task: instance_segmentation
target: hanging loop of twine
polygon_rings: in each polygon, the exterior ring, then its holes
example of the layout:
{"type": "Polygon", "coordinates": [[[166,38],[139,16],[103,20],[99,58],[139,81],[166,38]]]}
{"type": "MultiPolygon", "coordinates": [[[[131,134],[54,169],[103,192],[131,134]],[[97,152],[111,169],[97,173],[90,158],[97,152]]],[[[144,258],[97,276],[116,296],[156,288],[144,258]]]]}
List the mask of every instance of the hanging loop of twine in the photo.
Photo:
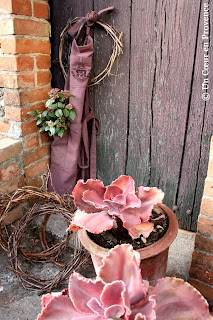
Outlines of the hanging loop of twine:
{"type": "MultiPolygon", "coordinates": [[[[93,11],[92,11],[87,14],[86,18],[88,26],[92,26],[95,22],[96,23],[102,27],[111,37],[113,41],[113,44],[112,53],[106,66],[103,71],[102,71],[96,76],[92,78],[89,82],[88,86],[90,87],[99,84],[105,77],[110,75],[111,73],[112,68],[119,55],[123,53],[122,47],[123,48],[122,40],[123,32],[119,32],[112,26],[100,20],[98,14],[93,11]]],[[[64,29],[62,31],[60,36],[59,55],[59,61],[65,80],[67,76],[67,73],[64,66],[63,59],[63,49],[65,37],[70,28],[82,18],[78,17],[77,17],[72,20],[72,21],[68,23],[64,29]]]]}

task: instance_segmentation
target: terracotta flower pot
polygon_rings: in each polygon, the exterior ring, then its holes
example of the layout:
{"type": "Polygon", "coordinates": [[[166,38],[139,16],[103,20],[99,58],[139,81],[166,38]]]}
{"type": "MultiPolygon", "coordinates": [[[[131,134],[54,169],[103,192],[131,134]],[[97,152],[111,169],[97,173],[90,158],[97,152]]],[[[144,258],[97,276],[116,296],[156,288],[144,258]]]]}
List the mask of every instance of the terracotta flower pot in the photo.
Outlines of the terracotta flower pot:
{"type": "MultiPolygon", "coordinates": [[[[158,241],[148,247],[137,250],[140,254],[141,260],[141,270],[142,278],[148,280],[150,284],[154,286],[157,280],[165,275],[167,264],[169,247],[176,237],[178,230],[178,222],[176,217],[174,213],[166,206],[162,204],[157,205],[162,209],[168,217],[169,221],[169,225],[166,234],[158,241]]],[[[101,247],[91,240],[86,230],[82,229],[78,231],[80,241],[85,248],[90,252],[94,267],[96,271],[102,264],[102,258],[108,254],[109,249],[101,247]]]]}

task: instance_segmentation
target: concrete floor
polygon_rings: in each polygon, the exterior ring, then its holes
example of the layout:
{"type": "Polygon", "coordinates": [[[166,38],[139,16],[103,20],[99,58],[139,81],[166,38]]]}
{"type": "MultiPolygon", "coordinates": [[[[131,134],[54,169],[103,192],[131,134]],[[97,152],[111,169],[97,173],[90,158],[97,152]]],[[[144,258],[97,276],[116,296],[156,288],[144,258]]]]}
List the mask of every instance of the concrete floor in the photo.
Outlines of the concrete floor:
{"type": "MultiPolygon", "coordinates": [[[[19,287],[16,279],[11,271],[7,269],[5,263],[6,255],[0,248],[0,320],[35,320],[41,309],[40,305],[41,297],[36,294],[36,292],[32,292],[19,287]]],[[[191,261],[191,257],[194,247],[195,234],[190,232],[179,230],[177,237],[170,248],[169,253],[168,265],[166,275],[171,276],[179,277],[187,281],[191,261]]],[[[50,273],[55,271],[45,264],[42,266],[44,273],[50,273]]]]}

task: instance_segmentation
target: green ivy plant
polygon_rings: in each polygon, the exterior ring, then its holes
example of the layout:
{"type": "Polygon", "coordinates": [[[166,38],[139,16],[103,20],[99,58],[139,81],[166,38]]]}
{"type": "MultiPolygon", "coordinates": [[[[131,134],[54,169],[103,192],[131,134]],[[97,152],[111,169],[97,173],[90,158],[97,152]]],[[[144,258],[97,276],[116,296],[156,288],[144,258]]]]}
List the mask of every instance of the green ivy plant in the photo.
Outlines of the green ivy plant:
{"type": "Polygon", "coordinates": [[[27,113],[31,115],[37,116],[38,120],[37,121],[37,126],[40,127],[39,133],[40,132],[44,131],[48,132],[49,136],[54,136],[56,133],[59,137],[63,137],[64,132],[68,129],[68,127],[72,120],[74,120],[76,116],[75,110],[73,108],[72,104],[69,103],[69,98],[74,96],[67,90],[62,90],[55,88],[48,93],[50,97],[46,103],[46,110],[42,112],[38,110],[30,111],[27,113]]]}

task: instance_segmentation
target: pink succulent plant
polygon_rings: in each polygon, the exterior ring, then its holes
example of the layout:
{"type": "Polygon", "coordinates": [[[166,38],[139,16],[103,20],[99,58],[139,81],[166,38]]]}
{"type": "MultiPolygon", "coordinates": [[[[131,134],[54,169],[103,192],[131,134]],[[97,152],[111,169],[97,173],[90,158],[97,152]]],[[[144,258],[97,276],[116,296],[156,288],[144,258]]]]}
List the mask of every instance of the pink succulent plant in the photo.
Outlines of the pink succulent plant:
{"type": "Polygon", "coordinates": [[[142,320],[213,320],[208,310],[208,304],[198,291],[187,283],[180,279],[174,278],[165,278],[158,280],[156,287],[154,289],[150,288],[147,281],[143,281],[141,277],[140,264],[140,256],[138,252],[134,251],[131,245],[123,244],[110,250],[107,257],[103,258],[102,265],[99,269],[95,280],[87,279],[77,273],[72,274],[69,281],[69,289],[55,295],[50,294],[43,297],[42,302],[43,309],[37,320],[100,320],[109,319],[142,320]]]}
{"type": "Polygon", "coordinates": [[[148,237],[153,230],[153,224],[149,221],[154,205],[163,201],[164,194],[161,190],[155,187],[151,188],[140,186],[137,192],[135,192],[135,184],[133,178],[129,176],[122,175],[109,186],[105,187],[102,181],[90,179],[85,182],[81,180],[78,181],[73,191],[74,201],[75,204],[78,209],[75,213],[69,229],[72,230],[83,228],[92,233],[98,234],[116,227],[116,217],[120,218],[123,224],[123,227],[127,229],[133,238],[138,238],[141,234],[145,237],[148,237]]]}

